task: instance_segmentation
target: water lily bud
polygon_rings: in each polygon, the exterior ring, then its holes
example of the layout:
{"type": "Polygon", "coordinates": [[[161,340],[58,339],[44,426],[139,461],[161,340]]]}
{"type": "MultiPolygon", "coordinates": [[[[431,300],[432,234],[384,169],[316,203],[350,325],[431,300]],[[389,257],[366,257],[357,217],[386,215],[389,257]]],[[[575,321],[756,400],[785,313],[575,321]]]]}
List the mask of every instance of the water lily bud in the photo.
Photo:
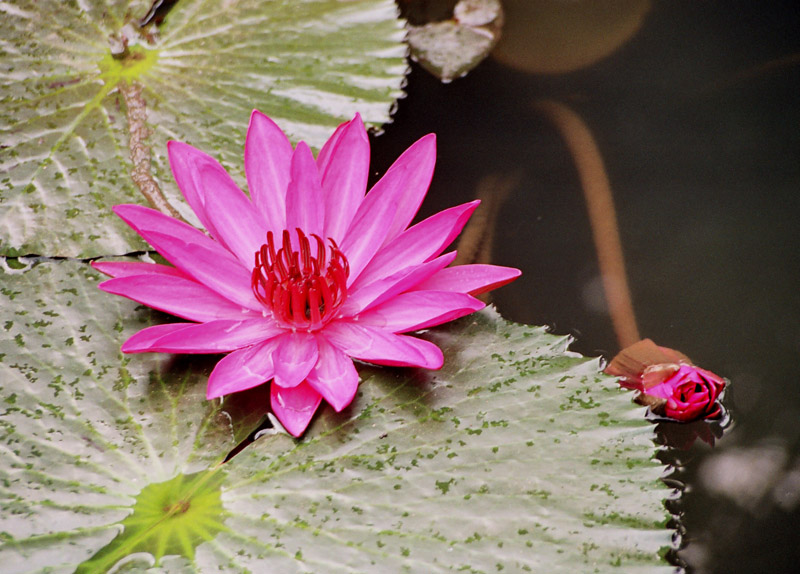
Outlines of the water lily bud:
{"type": "Polygon", "coordinates": [[[720,415],[721,409],[717,399],[725,384],[724,380],[716,374],[692,365],[683,364],[679,366],[678,370],[671,376],[662,382],[645,390],[645,393],[653,397],[664,399],[664,404],[653,412],[681,421],[690,421],[702,418],[712,418],[720,415]]]}
{"type": "Polygon", "coordinates": [[[635,401],[649,407],[652,412],[683,422],[706,418],[713,418],[720,415],[721,407],[717,401],[726,381],[717,375],[694,365],[688,357],[678,351],[657,345],[649,339],[644,339],[622,350],[611,362],[605,370],[607,374],[619,377],[622,386],[640,391],[635,401]]]}

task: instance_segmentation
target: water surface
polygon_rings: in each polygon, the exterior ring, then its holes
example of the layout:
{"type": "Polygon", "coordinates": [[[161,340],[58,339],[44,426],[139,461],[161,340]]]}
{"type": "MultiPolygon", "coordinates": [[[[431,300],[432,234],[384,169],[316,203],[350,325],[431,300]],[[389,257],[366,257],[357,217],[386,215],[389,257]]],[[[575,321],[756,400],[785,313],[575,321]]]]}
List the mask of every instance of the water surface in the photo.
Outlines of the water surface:
{"type": "Polygon", "coordinates": [[[509,195],[499,208],[491,252],[492,263],[521,267],[524,277],[495,294],[494,302],[506,317],[521,322],[550,325],[555,332],[575,335],[575,349],[586,354],[612,356],[619,349],[605,303],[586,209],[574,162],[558,132],[533,106],[542,99],[561,101],[582,116],[599,144],[614,195],[635,312],[641,335],[684,352],[697,363],[732,380],[725,400],[735,423],[713,449],[701,441],[665,457],[683,466],[676,476],[690,487],[674,510],[681,512],[686,531],[680,556],[690,571],[708,573],[793,572],[800,557],[795,524],[800,514],[800,228],[800,16],[795,3],[655,1],[639,32],[610,56],[585,69],[560,75],[538,75],[516,70],[490,58],[468,76],[445,86],[415,66],[409,79],[408,97],[400,103],[395,122],[374,143],[374,164],[380,173],[415,139],[434,130],[439,136],[439,158],[435,177],[422,216],[475,197],[481,181],[511,180],[509,195]]]}

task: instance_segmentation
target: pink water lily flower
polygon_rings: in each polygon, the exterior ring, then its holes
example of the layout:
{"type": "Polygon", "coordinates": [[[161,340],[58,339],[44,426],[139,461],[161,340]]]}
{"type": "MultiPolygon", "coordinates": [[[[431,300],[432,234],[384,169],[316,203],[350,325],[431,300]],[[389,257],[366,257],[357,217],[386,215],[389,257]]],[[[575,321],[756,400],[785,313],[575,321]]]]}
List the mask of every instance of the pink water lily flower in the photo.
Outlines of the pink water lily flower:
{"type": "Polygon", "coordinates": [[[122,345],[123,352],[226,353],[209,376],[206,398],[211,399],[271,382],[271,409],[291,435],[301,436],[323,398],[338,412],[353,401],[359,379],[352,358],[379,365],[440,368],[444,362],[441,350],[431,342],[404,334],[437,325],[474,312],[485,305],[473,296],[510,282],[521,273],[516,269],[487,265],[449,266],[456,252],[440,254],[453,241],[477,206],[477,201],[450,208],[408,228],[431,182],[435,159],[435,136],[427,135],[411,146],[366,195],[370,150],[365,128],[359,115],[337,129],[315,158],[304,141],[294,148],[279,127],[264,114],[254,110],[248,127],[244,159],[249,198],[215,159],[185,143],[170,141],[167,147],[175,181],[207,233],[153,209],[137,205],[118,205],[113,210],[173,265],[124,262],[94,262],[93,267],[114,278],[101,283],[99,288],[187,320],[144,328],[122,345]]]}

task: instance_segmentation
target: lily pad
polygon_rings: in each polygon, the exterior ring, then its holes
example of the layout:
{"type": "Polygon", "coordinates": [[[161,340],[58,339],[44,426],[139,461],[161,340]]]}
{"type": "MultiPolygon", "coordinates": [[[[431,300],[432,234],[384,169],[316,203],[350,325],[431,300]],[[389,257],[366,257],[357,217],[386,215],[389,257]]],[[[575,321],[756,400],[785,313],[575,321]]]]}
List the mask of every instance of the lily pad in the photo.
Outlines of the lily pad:
{"type": "Polygon", "coordinates": [[[461,0],[455,5],[451,18],[430,22],[420,25],[409,25],[408,41],[411,48],[411,57],[432,74],[446,83],[465,75],[486,58],[499,39],[503,21],[503,12],[499,0],[461,0]]]}
{"type": "Polygon", "coordinates": [[[166,161],[166,140],[179,139],[215,154],[234,173],[241,174],[244,135],[251,110],[257,108],[271,116],[294,139],[319,147],[337,124],[360,112],[365,121],[377,126],[388,121],[406,73],[403,23],[392,0],[301,0],[265,2],[254,0],[182,0],[173,6],[161,24],[140,28],[137,20],[148,12],[150,2],[131,0],[90,0],[75,2],[21,0],[0,5],[0,130],[4,137],[0,154],[0,200],[5,214],[0,222],[0,250],[4,255],[33,254],[83,257],[122,254],[145,246],[109,209],[113,204],[143,201],[139,188],[160,185],[167,199],[190,221],[194,217],[182,207],[166,161]],[[135,184],[130,172],[139,169],[135,184]]]}
{"type": "Polygon", "coordinates": [[[208,361],[177,361],[168,356],[124,357],[119,350],[119,340],[159,317],[124,302],[97,299],[96,273],[83,262],[41,263],[25,270],[0,275],[3,339],[0,343],[0,502],[0,530],[3,534],[2,562],[4,572],[35,572],[50,567],[70,572],[117,536],[119,523],[130,513],[134,498],[152,483],[164,482],[182,473],[200,472],[216,465],[235,444],[230,420],[216,404],[204,401],[204,381],[208,373],[208,361]]]}
{"type": "Polygon", "coordinates": [[[443,348],[447,360],[441,372],[362,366],[360,392],[352,405],[339,414],[323,409],[302,441],[277,432],[262,437],[224,464],[220,463],[263,413],[267,397],[246,393],[231,396],[222,404],[204,401],[205,379],[216,357],[120,354],[119,345],[131,332],[168,317],[96,290],[97,275],[87,264],[75,261],[43,261],[29,268],[0,273],[0,414],[0,559],[4,572],[140,571],[153,565],[179,572],[445,572],[542,572],[673,572],[662,557],[672,538],[662,500],[669,494],[659,477],[663,467],[654,459],[653,428],[614,380],[599,373],[599,362],[567,351],[569,339],[548,334],[541,328],[506,323],[491,309],[424,334],[443,348]]]}
{"type": "Polygon", "coordinates": [[[622,566],[626,572],[671,572],[660,553],[671,544],[663,501],[667,491],[658,478],[663,469],[653,458],[652,430],[613,380],[600,374],[598,361],[567,352],[569,338],[547,334],[545,329],[507,323],[489,309],[426,335],[445,350],[445,368],[439,372],[363,369],[359,397],[349,411],[338,415],[329,411],[317,420],[305,441],[296,444],[282,437],[257,442],[229,465],[229,480],[238,486],[226,494],[226,506],[230,511],[226,546],[245,550],[234,558],[241,567],[256,570],[264,556],[275,562],[279,571],[355,573],[376,570],[396,572],[610,572],[622,566]]]}

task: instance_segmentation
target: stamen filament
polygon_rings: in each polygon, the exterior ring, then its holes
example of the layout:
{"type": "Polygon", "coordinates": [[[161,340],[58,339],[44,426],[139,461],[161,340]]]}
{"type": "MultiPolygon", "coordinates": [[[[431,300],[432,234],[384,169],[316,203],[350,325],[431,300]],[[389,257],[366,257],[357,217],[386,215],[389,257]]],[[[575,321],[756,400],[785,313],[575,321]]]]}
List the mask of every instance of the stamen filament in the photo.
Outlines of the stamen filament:
{"type": "Polygon", "coordinates": [[[308,236],[300,229],[296,229],[297,249],[292,248],[291,235],[287,229],[282,232],[282,245],[277,251],[272,231],[267,233],[267,242],[255,252],[251,284],[254,295],[269,310],[277,321],[288,328],[313,331],[319,329],[332,319],[347,297],[347,278],[349,274],[349,263],[333,239],[328,239],[328,250],[322,238],[315,234],[308,236]],[[313,256],[309,237],[314,239],[316,252],[313,256]]]}

